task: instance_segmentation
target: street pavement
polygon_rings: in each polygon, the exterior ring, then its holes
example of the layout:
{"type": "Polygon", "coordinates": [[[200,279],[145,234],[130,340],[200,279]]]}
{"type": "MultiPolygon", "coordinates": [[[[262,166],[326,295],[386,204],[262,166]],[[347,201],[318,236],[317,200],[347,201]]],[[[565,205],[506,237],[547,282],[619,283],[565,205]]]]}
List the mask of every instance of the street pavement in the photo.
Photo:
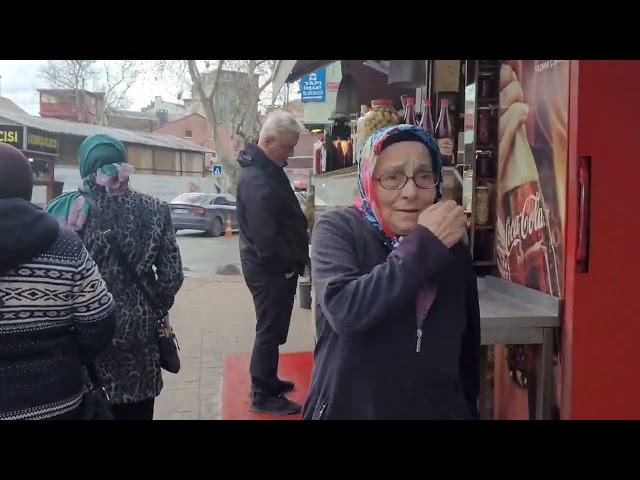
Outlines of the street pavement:
{"type": "MultiPolygon", "coordinates": [[[[234,264],[239,268],[238,236],[234,234],[232,239],[206,237],[190,231],[181,232],[177,234],[185,271],[185,281],[170,313],[170,319],[180,343],[181,371],[175,375],[163,371],[164,389],[156,401],[154,419],[166,420],[181,419],[220,419],[223,357],[227,353],[247,353],[251,351],[255,333],[255,314],[251,295],[241,275],[217,275],[215,270],[228,264],[234,264]]],[[[280,352],[312,351],[313,341],[310,310],[301,310],[296,296],[288,340],[280,352]]]]}

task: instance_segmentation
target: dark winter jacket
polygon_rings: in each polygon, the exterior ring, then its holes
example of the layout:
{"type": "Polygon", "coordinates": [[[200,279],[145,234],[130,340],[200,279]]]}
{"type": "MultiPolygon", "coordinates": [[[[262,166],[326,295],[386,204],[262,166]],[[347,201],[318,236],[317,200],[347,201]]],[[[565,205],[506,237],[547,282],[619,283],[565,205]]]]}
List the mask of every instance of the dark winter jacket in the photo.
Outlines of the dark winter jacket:
{"type": "Polygon", "coordinates": [[[237,210],[239,222],[240,252],[242,268],[245,275],[255,275],[282,274],[290,272],[302,273],[308,260],[308,246],[307,221],[284,170],[271,161],[257,145],[250,144],[238,154],[237,160],[241,167],[237,188],[237,210]]]}
{"type": "Polygon", "coordinates": [[[313,235],[312,269],[316,296],[316,344],[311,390],[303,412],[304,419],[471,419],[478,417],[480,327],[476,279],[466,247],[461,242],[450,250],[426,228],[419,226],[392,252],[384,245],[379,231],[364,219],[360,211],[352,207],[325,213],[316,224],[313,235]],[[422,327],[421,348],[417,353],[416,295],[427,281],[437,285],[437,295],[422,327]]]}
{"type": "Polygon", "coordinates": [[[112,315],[113,301],[94,262],[76,234],[70,230],[60,229],[56,219],[26,200],[11,198],[0,200],[0,419],[34,419],[49,418],[64,414],[79,406],[84,389],[82,371],[82,364],[104,348],[112,338],[114,327],[112,315]]]}

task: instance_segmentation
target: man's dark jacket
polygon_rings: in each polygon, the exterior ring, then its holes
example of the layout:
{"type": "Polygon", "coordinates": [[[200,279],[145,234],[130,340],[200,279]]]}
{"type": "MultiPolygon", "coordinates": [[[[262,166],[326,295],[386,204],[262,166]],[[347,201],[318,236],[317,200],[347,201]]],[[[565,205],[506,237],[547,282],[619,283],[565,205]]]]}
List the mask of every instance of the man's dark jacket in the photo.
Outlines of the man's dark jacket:
{"type": "Polygon", "coordinates": [[[237,160],[241,167],[237,188],[237,210],[239,223],[240,253],[243,274],[252,276],[279,275],[291,272],[302,273],[308,260],[308,247],[307,220],[298,202],[289,180],[283,169],[270,160],[257,145],[249,144],[244,151],[239,152],[237,160]]]}

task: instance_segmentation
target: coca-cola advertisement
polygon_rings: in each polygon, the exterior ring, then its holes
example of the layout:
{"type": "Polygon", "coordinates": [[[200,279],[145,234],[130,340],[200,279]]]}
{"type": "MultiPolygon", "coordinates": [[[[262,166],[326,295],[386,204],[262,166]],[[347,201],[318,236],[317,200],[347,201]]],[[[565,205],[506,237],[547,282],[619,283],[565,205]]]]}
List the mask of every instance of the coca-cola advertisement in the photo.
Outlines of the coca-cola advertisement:
{"type": "Polygon", "coordinates": [[[564,225],[566,209],[567,135],[568,122],[569,60],[518,60],[504,62],[500,74],[500,103],[496,243],[496,257],[501,276],[508,280],[559,297],[563,297],[564,225]]]}
{"type": "MultiPolygon", "coordinates": [[[[568,141],[569,61],[559,60],[515,60],[503,62],[500,73],[500,100],[496,238],[496,259],[501,276],[507,280],[562,298],[564,281],[564,230],[565,226],[568,141]]],[[[495,392],[494,419],[521,419],[532,418],[535,405],[536,364],[537,348],[533,346],[513,346],[495,348],[495,392]]],[[[559,390],[555,389],[556,405],[553,417],[558,418],[559,390]]],[[[555,370],[557,386],[561,375],[558,365],[555,370]]]]}

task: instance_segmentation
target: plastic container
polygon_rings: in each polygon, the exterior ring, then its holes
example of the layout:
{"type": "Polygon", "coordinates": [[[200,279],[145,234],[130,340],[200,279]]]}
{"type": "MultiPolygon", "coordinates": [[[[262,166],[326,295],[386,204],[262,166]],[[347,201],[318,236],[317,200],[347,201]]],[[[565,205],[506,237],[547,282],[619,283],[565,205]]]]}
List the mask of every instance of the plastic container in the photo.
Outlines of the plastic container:
{"type": "Polygon", "coordinates": [[[360,138],[362,142],[376,130],[391,125],[397,125],[399,121],[397,113],[393,106],[393,101],[388,99],[377,99],[371,101],[372,109],[364,116],[364,122],[363,137],[360,138]]]}
{"type": "Polygon", "coordinates": [[[310,281],[301,280],[299,283],[299,305],[301,309],[312,309],[312,296],[311,291],[312,287],[310,281]]]}

